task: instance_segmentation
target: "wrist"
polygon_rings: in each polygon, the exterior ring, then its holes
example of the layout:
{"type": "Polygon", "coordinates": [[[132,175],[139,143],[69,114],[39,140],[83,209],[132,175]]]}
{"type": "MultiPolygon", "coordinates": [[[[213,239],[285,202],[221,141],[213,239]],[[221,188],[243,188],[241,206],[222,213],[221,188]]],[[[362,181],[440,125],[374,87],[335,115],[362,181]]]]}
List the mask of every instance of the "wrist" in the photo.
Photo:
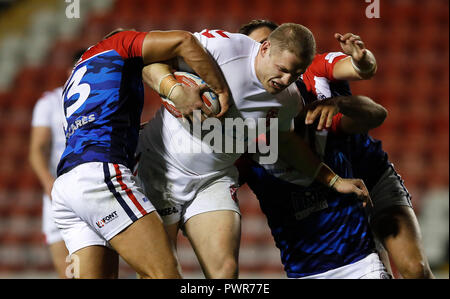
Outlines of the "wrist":
{"type": "Polygon", "coordinates": [[[339,175],[335,174],[333,178],[332,178],[328,184],[329,187],[332,188],[333,188],[334,185],[339,178],[340,178],[339,175]]]}
{"type": "Polygon", "coordinates": [[[174,78],[172,74],[167,74],[160,79],[158,86],[158,93],[163,96],[166,97],[168,97],[170,92],[173,91],[174,86],[178,83],[179,85],[179,82],[174,78]]]}
{"type": "Polygon", "coordinates": [[[351,62],[354,69],[358,74],[368,74],[373,73],[376,67],[376,65],[375,64],[367,63],[362,66],[360,65],[363,63],[359,62],[356,62],[351,56],[351,62]]]}
{"type": "Polygon", "coordinates": [[[157,90],[156,90],[160,95],[162,94],[161,89],[162,84],[163,86],[163,82],[165,79],[166,81],[169,76],[173,76],[171,75],[173,74],[169,73],[165,75],[160,78],[156,87],[157,87],[157,90]]]}
{"type": "Polygon", "coordinates": [[[351,58],[351,63],[354,69],[358,74],[365,75],[374,73],[376,69],[376,62],[374,57],[372,53],[368,50],[366,50],[366,54],[364,55],[362,59],[358,60],[354,59],[352,55],[351,58]]]}
{"type": "Polygon", "coordinates": [[[317,168],[315,174],[314,179],[321,183],[330,187],[332,187],[336,181],[339,177],[325,164],[322,161],[317,168]]]}
{"type": "Polygon", "coordinates": [[[183,95],[182,90],[182,84],[177,82],[171,86],[167,94],[166,98],[177,104],[177,99],[181,96],[179,95],[183,95]]]}

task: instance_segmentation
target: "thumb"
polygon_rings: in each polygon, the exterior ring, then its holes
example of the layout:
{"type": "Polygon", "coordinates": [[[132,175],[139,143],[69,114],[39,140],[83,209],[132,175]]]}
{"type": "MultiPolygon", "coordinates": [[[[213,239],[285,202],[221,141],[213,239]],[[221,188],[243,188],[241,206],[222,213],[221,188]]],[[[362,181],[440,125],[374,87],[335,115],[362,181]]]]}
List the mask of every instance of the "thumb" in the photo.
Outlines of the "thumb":
{"type": "Polygon", "coordinates": [[[222,117],[228,110],[229,108],[229,103],[227,98],[223,98],[225,97],[221,94],[218,95],[219,99],[220,107],[220,112],[215,116],[218,118],[222,117]]]}
{"type": "Polygon", "coordinates": [[[340,43],[342,35],[338,33],[335,33],[334,35],[335,39],[337,39],[340,43]]]}
{"type": "Polygon", "coordinates": [[[352,58],[357,59],[355,60],[359,61],[363,60],[366,55],[367,51],[362,44],[362,47],[361,44],[355,44],[354,52],[354,56],[356,56],[352,58]]]}
{"type": "Polygon", "coordinates": [[[358,191],[354,193],[356,193],[359,199],[360,198],[363,202],[363,206],[365,207],[368,202],[370,206],[373,207],[373,204],[370,197],[369,192],[367,188],[362,180],[357,180],[355,186],[357,187],[358,191]]]}
{"type": "Polygon", "coordinates": [[[364,50],[365,48],[365,46],[363,42],[359,40],[357,42],[356,40],[354,44],[357,46],[358,46],[359,49],[364,50]]]}

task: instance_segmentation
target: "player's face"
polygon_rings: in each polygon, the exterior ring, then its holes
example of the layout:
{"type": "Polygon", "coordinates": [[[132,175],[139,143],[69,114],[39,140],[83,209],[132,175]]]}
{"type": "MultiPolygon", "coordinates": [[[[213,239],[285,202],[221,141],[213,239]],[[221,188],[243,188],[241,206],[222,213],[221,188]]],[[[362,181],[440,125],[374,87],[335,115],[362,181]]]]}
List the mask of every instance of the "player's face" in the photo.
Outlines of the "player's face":
{"type": "Polygon", "coordinates": [[[270,46],[270,42],[266,41],[261,45],[260,59],[255,68],[256,74],[266,91],[272,94],[276,94],[282,91],[299,78],[300,75],[304,72],[306,68],[300,58],[289,51],[275,48],[270,46]]]}

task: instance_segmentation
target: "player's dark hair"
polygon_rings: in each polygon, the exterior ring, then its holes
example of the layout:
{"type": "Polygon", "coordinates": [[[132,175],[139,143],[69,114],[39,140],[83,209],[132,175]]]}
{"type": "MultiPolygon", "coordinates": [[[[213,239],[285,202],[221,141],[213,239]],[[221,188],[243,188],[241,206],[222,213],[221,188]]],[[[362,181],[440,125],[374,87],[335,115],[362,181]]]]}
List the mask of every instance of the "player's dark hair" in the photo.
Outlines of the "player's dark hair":
{"type": "Polygon", "coordinates": [[[248,23],[241,26],[238,32],[242,34],[249,35],[255,30],[264,27],[266,27],[272,30],[275,30],[279,25],[276,23],[269,20],[260,19],[257,19],[253,20],[248,23]]]}

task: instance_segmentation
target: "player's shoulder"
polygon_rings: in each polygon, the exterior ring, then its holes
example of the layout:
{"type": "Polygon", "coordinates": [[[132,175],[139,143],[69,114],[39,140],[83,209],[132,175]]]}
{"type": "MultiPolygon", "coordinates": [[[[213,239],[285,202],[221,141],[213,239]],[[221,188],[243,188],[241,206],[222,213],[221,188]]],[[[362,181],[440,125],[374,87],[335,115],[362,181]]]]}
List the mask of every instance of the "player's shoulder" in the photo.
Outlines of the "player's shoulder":
{"type": "Polygon", "coordinates": [[[138,38],[142,38],[146,36],[148,32],[143,32],[132,30],[124,30],[126,31],[121,31],[114,34],[110,36],[105,38],[97,44],[103,45],[106,48],[115,48],[124,46],[124,44],[128,44],[132,42],[134,39],[138,38]]]}
{"type": "Polygon", "coordinates": [[[231,42],[231,48],[236,56],[251,56],[255,48],[259,48],[261,44],[257,42],[250,38],[246,35],[238,33],[229,33],[231,42]]]}
{"type": "Polygon", "coordinates": [[[100,54],[102,54],[110,51],[114,51],[124,58],[128,58],[129,56],[140,56],[141,54],[142,43],[144,39],[148,32],[141,32],[132,30],[128,30],[119,32],[100,41],[96,44],[88,48],[88,49],[82,56],[78,64],[79,64],[100,54]],[[130,54],[130,50],[132,50],[135,48],[137,49],[133,55],[130,54]],[[136,46],[134,45],[136,42],[136,46]]]}
{"type": "Polygon", "coordinates": [[[218,53],[217,56],[222,56],[222,58],[233,59],[243,57],[247,57],[251,56],[255,47],[259,46],[259,44],[247,36],[239,33],[233,33],[222,30],[215,30],[205,29],[201,31],[194,34],[207,49],[213,54],[218,53]]]}
{"type": "Polygon", "coordinates": [[[202,31],[194,33],[195,36],[205,38],[212,40],[215,40],[220,41],[224,43],[233,42],[249,43],[256,42],[252,40],[252,39],[245,35],[240,33],[235,33],[220,29],[203,29],[202,31]]]}
{"type": "Polygon", "coordinates": [[[329,80],[334,79],[332,74],[334,66],[337,62],[350,56],[340,52],[326,52],[322,53],[316,54],[312,62],[303,75],[303,79],[318,77],[323,77],[329,80]]]}

